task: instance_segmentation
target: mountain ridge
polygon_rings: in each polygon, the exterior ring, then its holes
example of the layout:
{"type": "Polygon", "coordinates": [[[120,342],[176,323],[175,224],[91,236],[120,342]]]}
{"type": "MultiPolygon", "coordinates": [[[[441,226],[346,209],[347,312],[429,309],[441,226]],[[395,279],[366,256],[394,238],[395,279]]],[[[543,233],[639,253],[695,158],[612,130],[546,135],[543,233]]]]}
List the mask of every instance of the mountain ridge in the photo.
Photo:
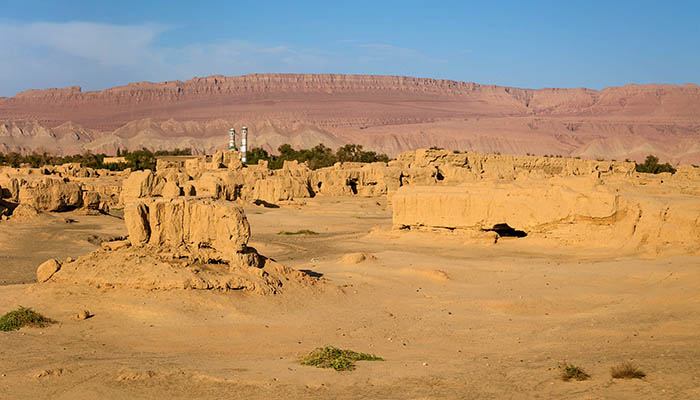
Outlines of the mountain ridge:
{"type": "Polygon", "coordinates": [[[586,149],[596,148],[597,157],[638,158],[635,149],[653,149],[661,156],[677,162],[700,162],[700,150],[696,153],[693,144],[700,136],[700,87],[694,84],[631,84],[597,90],[582,88],[558,88],[526,89],[438,79],[372,75],[314,74],[250,74],[238,76],[216,75],[182,81],[136,82],[99,91],[83,91],[78,85],[59,89],[28,90],[9,98],[0,98],[0,150],[25,152],[39,149],[58,152],[87,150],[115,152],[117,147],[127,148],[194,145],[197,152],[210,152],[224,145],[227,126],[249,125],[260,145],[272,150],[287,139],[301,145],[313,145],[312,138],[328,145],[337,145],[352,141],[368,148],[393,154],[427,143],[445,147],[472,146],[471,150],[590,156],[586,149]],[[604,148],[607,142],[615,142],[614,151],[604,148]]]}

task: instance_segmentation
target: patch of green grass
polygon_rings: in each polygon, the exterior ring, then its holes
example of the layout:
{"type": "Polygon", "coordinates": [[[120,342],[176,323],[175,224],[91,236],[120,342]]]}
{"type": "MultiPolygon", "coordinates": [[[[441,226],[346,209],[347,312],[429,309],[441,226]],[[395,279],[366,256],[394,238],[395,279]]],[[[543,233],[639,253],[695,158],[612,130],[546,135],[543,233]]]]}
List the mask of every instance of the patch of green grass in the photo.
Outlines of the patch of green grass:
{"type": "Polygon", "coordinates": [[[384,361],[383,358],[371,354],[359,353],[349,350],[344,350],[336,348],[332,346],[327,346],[316,349],[300,358],[299,362],[302,365],[314,366],[318,368],[332,368],[338,371],[349,371],[355,369],[355,361],[384,361]]]}
{"type": "Polygon", "coordinates": [[[303,229],[295,232],[283,231],[278,232],[278,235],[318,235],[318,233],[307,229],[303,229]]]}
{"type": "Polygon", "coordinates": [[[44,326],[54,322],[50,319],[45,317],[29,308],[18,306],[20,307],[16,310],[9,312],[0,318],[0,331],[9,331],[18,330],[25,326],[45,327],[44,326]]]}
{"type": "Polygon", "coordinates": [[[638,368],[638,366],[631,362],[625,362],[621,364],[611,368],[611,374],[612,378],[619,379],[640,379],[646,376],[644,372],[638,368]]]}
{"type": "Polygon", "coordinates": [[[561,375],[561,379],[565,381],[575,380],[580,381],[586,380],[590,378],[589,374],[579,367],[571,364],[564,363],[561,367],[562,372],[561,375]]]}

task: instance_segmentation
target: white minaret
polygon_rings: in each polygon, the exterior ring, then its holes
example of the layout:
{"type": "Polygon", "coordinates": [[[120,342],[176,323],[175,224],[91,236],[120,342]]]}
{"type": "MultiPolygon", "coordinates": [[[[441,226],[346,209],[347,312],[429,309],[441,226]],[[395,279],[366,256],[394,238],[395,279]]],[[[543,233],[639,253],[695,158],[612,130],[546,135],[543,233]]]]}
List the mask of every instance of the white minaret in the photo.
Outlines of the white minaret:
{"type": "Polygon", "coordinates": [[[243,125],[242,129],[241,150],[241,159],[242,163],[246,163],[247,142],[247,127],[243,125]]]}
{"type": "Polygon", "coordinates": [[[229,145],[228,149],[231,150],[236,150],[235,141],[235,130],[234,128],[230,128],[229,133],[229,145]]]}

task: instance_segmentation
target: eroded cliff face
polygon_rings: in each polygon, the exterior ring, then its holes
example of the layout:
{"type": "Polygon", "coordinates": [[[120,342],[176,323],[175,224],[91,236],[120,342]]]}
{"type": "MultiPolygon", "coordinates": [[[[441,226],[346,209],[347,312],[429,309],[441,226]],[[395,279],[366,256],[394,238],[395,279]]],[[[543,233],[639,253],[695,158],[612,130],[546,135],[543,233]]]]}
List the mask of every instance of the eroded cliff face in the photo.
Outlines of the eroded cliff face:
{"type": "Polygon", "coordinates": [[[320,143],[333,146],[353,142],[392,155],[415,148],[436,146],[483,152],[558,154],[595,158],[640,159],[651,153],[672,161],[700,163],[700,146],[697,139],[700,132],[700,87],[693,85],[631,85],[607,88],[601,91],[585,89],[523,89],[454,81],[391,76],[311,74],[257,74],[232,77],[216,76],[158,83],[140,82],[101,91],[84,92],[78,87],[27,91],[0,101],[0,151],[49,151],[63,154],[88,150],[112,153],[118,148],[155,148],[192,147],[197,151],[210,153],[226,147],[226,132],[230,126],[250,126],[252,145],[274,150],[283,142],[305,148],[320,143]]]}

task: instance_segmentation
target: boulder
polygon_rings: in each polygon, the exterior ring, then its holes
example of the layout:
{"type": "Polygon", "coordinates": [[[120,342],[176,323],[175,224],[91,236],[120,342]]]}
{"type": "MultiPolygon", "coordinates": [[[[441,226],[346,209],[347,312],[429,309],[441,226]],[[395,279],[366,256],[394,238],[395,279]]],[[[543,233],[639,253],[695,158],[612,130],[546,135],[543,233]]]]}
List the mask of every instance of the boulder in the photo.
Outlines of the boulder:
{"type": "Polygon", "coordinates": [[[37,269],[36,273],[38,282],[43,283],[49,280],[54,274],[60,270],[61,265],[58,261],[54,259],[50,259],[40,265],[37,269]]]}

